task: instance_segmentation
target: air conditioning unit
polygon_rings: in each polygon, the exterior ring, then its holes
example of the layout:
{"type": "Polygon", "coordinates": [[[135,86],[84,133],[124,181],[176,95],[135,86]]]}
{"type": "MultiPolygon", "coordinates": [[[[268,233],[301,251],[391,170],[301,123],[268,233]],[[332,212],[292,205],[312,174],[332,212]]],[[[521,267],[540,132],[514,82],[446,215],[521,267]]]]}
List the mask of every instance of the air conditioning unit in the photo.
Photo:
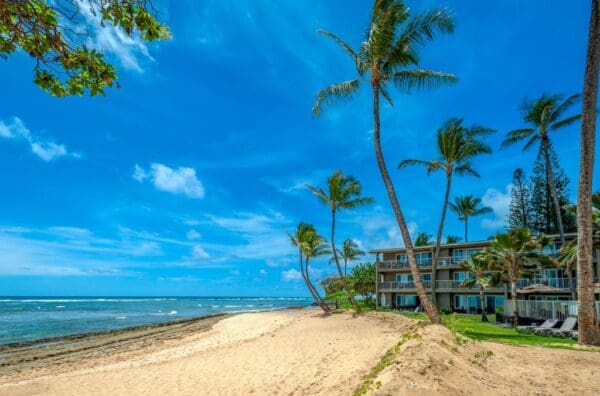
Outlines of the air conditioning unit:
{"type": "Polygon", "coordinates": [[[438,260],[437,265],[440,266],[445,266],[446,264],[446,260],[440,259],[442,260],[438,260]]]}

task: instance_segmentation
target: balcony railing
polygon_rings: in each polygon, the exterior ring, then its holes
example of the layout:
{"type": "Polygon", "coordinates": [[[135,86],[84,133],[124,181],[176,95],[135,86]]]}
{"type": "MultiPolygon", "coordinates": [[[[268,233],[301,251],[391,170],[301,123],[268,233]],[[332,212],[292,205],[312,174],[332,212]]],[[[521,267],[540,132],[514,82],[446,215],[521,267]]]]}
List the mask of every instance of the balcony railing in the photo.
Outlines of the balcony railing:
{"type": "MultiPolygon", "coordinates": [[[[517,288],[521,288],[533,285],[545,285],[554,288],[564,290],[568,290],[570,287],[569,278],[534,278],[532,279],[519,279],[517,282],[517,288]]],[[[399,290],[416,289],[415,285],[413,281],[384,281],[379,283],[379,290],[399,290]]],[[[460,289],[464,290],[468,288],[462,287],[463,281],[455,280],[437,280],[436,285],[438,290],[449,289],[460,289]]],[[[431,288],[431,280],[424,280],[423,282],[426,288],[431,288]]],[[[505,285],[501,284],[499,285],[486,288],[489,289],[503,289],[505,285]]],[[[475,290],[479,287],[476,286],[468,289],[475,290]]],[[[573,281],[576,286],[576,280],[574,277],[573,281]]]]}
{"type": "MultiPolygon", "coordinates": [[[[378,269],[398,269],[409,268],[409,265],[407,261],[391,260],[386,261],[381,261],[377,262],[378,269]]],[[[455,265],[460,265],[464,259],[455,259],[451,257],[438,257],[438,267],[447,267],[455,265]]],[[[422,267],[431,266],[432,264],[432,258],[417,258],[417,264],[422,267]]]]}

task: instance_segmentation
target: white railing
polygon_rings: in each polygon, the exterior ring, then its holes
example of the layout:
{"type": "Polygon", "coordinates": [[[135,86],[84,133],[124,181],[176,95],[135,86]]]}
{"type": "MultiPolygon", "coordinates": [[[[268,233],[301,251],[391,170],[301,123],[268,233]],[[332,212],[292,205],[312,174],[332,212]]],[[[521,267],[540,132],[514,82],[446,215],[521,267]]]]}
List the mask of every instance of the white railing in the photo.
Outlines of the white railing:
{"type": "MultiPolygon", "coordinates": [[[[379,269],[393,269],[408,268],[409,266],[408,261],[390,260],[376,262],[379,269]]],[[[461,259],[458,261],[451,257],[438,257],[438,267],[444,267],[460,265],[460,263],[465,259],[461,259]]],[[[420,266],[432,266],[432,258],[417,258],[417,264],[420,266]]]]}
{"type": "MultiPolygon", "coordinates": [[[[559,289],[569,289],[571,284],[569,278],[532,278],[530,279],[519,279],[517,282],[517,288],[521,288],[533,285],[543,285],[559,289]]],[[[576,287],[577,283],[576,279],[573,278],[574,287],[576,287]]]]}
{"type": "MultiPolygon", "coordinates": [[[[558,319],[562,320],[568,316],[576,317],[578,313],[578,301],[572,301],[538,300],[517,300],[517,304],[519,316],[540,319],[558,319]]],[[[512,300],[507,300],[504,304],[505,315],[514,316],[513,302],[512,300]]],[[[595,303],[597,314],[600,318],[600,300],[595,303]]]]}
{"type": "MultiPolygon", "coordinates": [[[[379,283],[378,290],[396,290],[415,289],[416,287],[414,282],[410,281],[385,281],[379,283]]],[[[431,281],[423,281],[425,288],[431,288],[431,281]]]]}

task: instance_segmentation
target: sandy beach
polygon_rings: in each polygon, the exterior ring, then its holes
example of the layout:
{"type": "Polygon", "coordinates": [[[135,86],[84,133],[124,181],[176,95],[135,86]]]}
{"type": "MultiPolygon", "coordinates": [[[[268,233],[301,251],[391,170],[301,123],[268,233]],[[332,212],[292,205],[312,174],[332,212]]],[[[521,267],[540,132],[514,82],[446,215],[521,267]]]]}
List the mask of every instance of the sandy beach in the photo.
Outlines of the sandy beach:
{"type": "Polygon", "coordinates": [[[280,311],[242,314],[184,321],[177,323],[95,335],[37,345],[7,347],[0,349],[0,395],[230,395],[253,394],[352,394],[363,382],[364,378],[380,361],[385,352],[399,343],[405,333],[412,335],[401,344],[392,364],[377,375],[369,392],[376,394],[522,394],[541,395],[564,394],[592,395],[600,393],[600,353],[532,347],[521,347],[485,342],[456,343],[451,333],[441,326],[429,326],[393,313],[371,313],[355,318],[348,314],[335,314],[325,318],[316,309],[295,309],[280,311]]]}

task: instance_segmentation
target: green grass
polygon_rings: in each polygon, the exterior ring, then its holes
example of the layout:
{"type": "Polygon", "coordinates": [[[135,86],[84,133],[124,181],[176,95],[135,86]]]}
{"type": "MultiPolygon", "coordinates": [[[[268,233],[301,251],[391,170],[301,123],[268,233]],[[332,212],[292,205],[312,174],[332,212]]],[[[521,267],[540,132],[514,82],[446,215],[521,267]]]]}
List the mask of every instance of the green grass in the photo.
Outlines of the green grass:
{"type": "MultiPolygon", "coordinates": [[[[582,348],[578,348],[576,340],[562,338],[520,333],[513,328],[509,328],[501,327],[492,323],[483,323],[479,315],[456,314],[444,315],[442,318],[446,326],[452,330],[471,339],[475,340],[497,342],[519,345],[538,346],[557,348],[585,350],[582,348]]],[[[427,316],[423,313],[405,312],[399,312],[405,316],[414,319],[427,320],[427,316]]],[[[493,319],[493,314],[489,319],[493,319]]]]}

